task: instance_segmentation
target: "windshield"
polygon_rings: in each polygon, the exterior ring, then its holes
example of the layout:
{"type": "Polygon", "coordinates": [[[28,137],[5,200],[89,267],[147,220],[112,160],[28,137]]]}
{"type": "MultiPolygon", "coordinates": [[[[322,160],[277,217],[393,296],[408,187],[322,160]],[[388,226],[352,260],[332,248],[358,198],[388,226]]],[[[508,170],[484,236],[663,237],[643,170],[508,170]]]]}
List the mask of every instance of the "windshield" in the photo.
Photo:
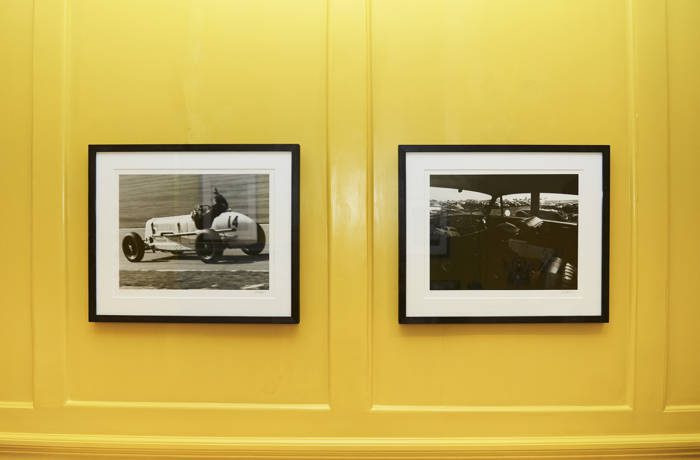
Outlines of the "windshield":
{"type": "Polygon", "coordinates": [[[491,196],[483,193],[466,190],[459,190],[450,188],[434,187],[430,187],[430,204],[431,210],[447,210],[458,211],[462,213],[483,215],[483,210],[490,202],[491,196]]]}

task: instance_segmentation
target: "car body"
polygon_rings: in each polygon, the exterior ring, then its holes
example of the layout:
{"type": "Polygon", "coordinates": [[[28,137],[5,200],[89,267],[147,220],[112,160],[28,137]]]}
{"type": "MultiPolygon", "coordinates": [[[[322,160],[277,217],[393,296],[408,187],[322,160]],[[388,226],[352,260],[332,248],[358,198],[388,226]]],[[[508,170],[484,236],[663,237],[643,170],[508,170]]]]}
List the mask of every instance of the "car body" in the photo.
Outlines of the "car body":
{"type": "Polygon", "coordinates": [[[122,240],[122,249],[127,260],[134,262],[142,261],[145,251],[150,250],[154,252],[161,251],[176,254],[193,251],[206,263],[213,263],[219,260],[224,250],[228,248],[238,248],[248,255],[257,255],[264,249],[266,240],[264,231],[260,225],[247,215],[229,210],[217,215],[206,228],[198,227],[193,216],[195,214],[151,218],[146,221],[143,238],[137,233],[133,232],[126,235],[122,240]]]}

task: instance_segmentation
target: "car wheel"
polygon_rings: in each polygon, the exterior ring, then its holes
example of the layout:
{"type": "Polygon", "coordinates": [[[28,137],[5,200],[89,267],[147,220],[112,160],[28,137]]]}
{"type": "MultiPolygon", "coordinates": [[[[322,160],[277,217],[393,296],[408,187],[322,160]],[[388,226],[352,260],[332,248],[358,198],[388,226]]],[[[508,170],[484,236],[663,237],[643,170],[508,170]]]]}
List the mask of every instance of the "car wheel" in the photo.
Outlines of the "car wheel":
{"type": "Polygon", "coordinates": [[[266,242],[265,233],[260,224],[256,224],[257,228],[257,243],[243,248],[241,248],[244,253],[248,255],[256,255],[260,254],[263,250],[265,246],[266,242]]]}
{"type": "Polygon", "coordinates": [[[141,261],[144,255],[145,251],[145,246],[143,241],[139,234],[132,232],[124,237],[122,241],[122,249],[125,256],[130,262],[137,262],[141,261]]]}
{"type": "Polygon", "coordinates": [[[198,235],[195,244],[195,249],[197,254],[204,263],[214,263],[219,260],[223,253],[224,247],[220,237],[217,232],[210,229],[198,235]]]}

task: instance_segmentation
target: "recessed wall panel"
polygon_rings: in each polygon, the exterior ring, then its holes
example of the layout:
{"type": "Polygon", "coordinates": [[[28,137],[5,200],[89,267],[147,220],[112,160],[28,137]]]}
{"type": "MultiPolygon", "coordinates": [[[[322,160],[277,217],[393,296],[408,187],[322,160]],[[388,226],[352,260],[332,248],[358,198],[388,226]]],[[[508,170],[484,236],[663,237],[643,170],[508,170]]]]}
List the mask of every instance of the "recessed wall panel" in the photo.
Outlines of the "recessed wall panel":
{"type": "Polygon", "coordinates": [[[629,302],[630,208],[629,188],[631,171],[628,135],[627,58],[627,13],[624,2],[564,2],[540,0],[528,2],[454,1],[373,1],[372,57],[375,217],[375,293],[373,339],[373,373],[374,403],[384,406],[502,407],[576,406],[627,405],[632,313],[629,302]],[[398,144],[606,144],[611,146],[612,169],[611,280],[610,324],[484,325],[399,325],[397,321],[397,148],[398,144]]]}
{"type": "Polygon", "coordinates": [[[325,148],[325,19],[322,2],[190,2],[104,2],[78,1],[70,3],[68,110],[69,141],[68,164],[68,206],[70,290],[68,312],[67,372],[69,400],[86,401],[204,402],[270,404],[325,403],[327,399],[327,286],[314,280],[323,279],[326,265],[325,148]],[[301,143],[301,190],[301,265],[306,275],[301,280],[301,325],[113,324],[87,323],[87,145],[93,143],[301,143]]]}
{"type": "Polygon", "coordinates": [[[697,48],[700,41],[700,4],[693,1],[673,0],[668,3],[669,113],[669,233],[669,339],[667,405],[675,406],[694,405],[700,411],[700,365],[698,359],[700,352],[700,303],[697,292],[697,283],[700,278],[700,267],[697,262],[700,251],[697,229],[700,225],[700,218],[696,209],[697,179],[700,174],[700,138],[698,134],[700,119],[700,55],[697,48]]]}
{"type": "Polygon", "coordinates": [[[31,277],[31,209],[32,204],[31,185],[32,113],[32,32],[33,6],[31,2],[18,0],[0,2],[0,99],[2,107],[0,111],[0,194],[3,198],[2,213],[5,230],[2,247],[3,262],[0,266],[0,351],[0,404],[32,401],[32,368],[33,364],[30,283],[31,277]]]}

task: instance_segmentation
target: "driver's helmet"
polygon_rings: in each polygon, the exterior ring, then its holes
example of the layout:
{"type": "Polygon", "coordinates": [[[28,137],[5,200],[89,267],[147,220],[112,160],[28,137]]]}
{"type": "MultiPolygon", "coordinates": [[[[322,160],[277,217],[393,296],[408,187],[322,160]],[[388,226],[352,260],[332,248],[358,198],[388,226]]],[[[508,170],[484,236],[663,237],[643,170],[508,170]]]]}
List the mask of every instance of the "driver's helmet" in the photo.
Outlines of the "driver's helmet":
{"type": "Polygon", "coordinates": [[[199,204],[194,207],[190,214],[193,219],[194,219],[207,213],[207,212],[210,207],[209,205],[199,204]]]}

